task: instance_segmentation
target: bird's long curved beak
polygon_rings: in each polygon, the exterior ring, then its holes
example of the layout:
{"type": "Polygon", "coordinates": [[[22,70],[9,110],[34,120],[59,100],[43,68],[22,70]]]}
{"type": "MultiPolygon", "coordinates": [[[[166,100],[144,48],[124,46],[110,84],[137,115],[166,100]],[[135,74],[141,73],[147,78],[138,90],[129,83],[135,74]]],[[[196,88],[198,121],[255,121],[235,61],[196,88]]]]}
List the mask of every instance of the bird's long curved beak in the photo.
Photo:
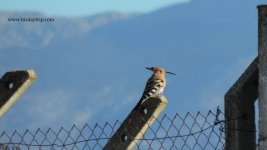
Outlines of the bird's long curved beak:
{"type": "Polygon", "coordinates": [[[146,67],[146,69],[153,71],[152,68],[153,67],[146,67]]]}
{"type": "Polygon", "coordinates": [[[166,71],[166,73],[174,75],[177,75],[174,73],[166,71]]]}

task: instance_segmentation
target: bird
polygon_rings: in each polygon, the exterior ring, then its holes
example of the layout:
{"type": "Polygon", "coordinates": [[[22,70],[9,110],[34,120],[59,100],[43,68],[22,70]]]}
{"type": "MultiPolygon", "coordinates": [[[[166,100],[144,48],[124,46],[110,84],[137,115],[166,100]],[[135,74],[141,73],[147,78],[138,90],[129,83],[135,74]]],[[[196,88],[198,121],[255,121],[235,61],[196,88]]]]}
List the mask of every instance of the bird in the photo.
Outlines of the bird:
{"type": "Polygon", "coordinates": [[[152,97],[158,97],[162,95],[165,87],[166,86],[166,82],[165,75],[166,73],[176,75],[175,73],[170,72],[166,71],[162,68],[158,67],[146,67],[146,69],[153,71],[153,73],[151,77],[149,78],[147,82],[143,93],[138,103],[134,109],[135,110],[139,107],[148,99],[152,97]]]}

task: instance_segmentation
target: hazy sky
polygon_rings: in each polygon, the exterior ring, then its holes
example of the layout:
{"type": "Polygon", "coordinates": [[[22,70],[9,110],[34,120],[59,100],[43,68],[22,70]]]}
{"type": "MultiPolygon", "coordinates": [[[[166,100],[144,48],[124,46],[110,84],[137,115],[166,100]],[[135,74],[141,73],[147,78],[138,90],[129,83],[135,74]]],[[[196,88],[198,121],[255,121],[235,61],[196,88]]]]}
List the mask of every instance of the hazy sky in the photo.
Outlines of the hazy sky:
{"type": "Polygon", "coordinates": [[[191,0],[132,0],[55,0],[57,1],[51,0],[22,0],[24,1],[18,0],[0,0],[1,5],[0,6],[0,10],[17,11],[39,11],[49,15],[66,16],[83,16],[92,15],[109,11],[133,12],[141,12],[143,13],[152,11],[170,5],[183,2],[187,2],[191,0]]]}

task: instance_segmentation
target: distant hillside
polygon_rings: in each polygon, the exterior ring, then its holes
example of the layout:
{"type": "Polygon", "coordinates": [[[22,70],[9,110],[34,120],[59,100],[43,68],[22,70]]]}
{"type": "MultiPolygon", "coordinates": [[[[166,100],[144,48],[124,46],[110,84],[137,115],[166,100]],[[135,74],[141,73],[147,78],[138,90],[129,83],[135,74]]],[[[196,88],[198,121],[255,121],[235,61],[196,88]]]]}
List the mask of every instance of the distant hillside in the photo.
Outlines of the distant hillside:
{"type": "Polygon", "coordinates": [[[121,20],[126,20],[137,15],[135,14],[124,14],[116,12],[110,12],[93,16],[81,18],[63,18],[55,17],[53,22],[44,22],[42,23],[38,22],[32,23],[34,22],[8,22],[7,19],[10,18],[17,18],[26,17],[24,18],[32,17],[32,18],[36,17],[40,17],[44,18],[49,17],[51,18],[51,16],[46,16],[40,13],[32,12],[8,12],[0,11],[0,33],[1,31],[0,38],[0,49],[12,47],[22,47],[27,48],[32,47],[36,47],[40,48],[40,47],[49,45],[52,41],[64,39],[65,40],[70,40],[77,37],[87,33],[100,26],[111,23],[111,22],[121,20]]]}

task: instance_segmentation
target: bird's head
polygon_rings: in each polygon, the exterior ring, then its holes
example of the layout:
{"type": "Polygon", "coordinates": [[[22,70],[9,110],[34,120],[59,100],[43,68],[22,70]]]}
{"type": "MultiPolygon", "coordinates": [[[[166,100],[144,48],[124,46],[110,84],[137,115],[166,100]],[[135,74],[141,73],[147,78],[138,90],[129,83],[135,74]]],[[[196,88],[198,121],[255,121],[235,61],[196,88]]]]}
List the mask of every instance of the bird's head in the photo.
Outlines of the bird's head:
{"type": "Polygon", "coordinates": [[[161,74],[165,74],[166,73],[176,75],[175,73],[170,72],[166,71],[162,68],[158,67],[146,67],[146,69],[153,71],[155,73],[159,72],[161,74]]]}

